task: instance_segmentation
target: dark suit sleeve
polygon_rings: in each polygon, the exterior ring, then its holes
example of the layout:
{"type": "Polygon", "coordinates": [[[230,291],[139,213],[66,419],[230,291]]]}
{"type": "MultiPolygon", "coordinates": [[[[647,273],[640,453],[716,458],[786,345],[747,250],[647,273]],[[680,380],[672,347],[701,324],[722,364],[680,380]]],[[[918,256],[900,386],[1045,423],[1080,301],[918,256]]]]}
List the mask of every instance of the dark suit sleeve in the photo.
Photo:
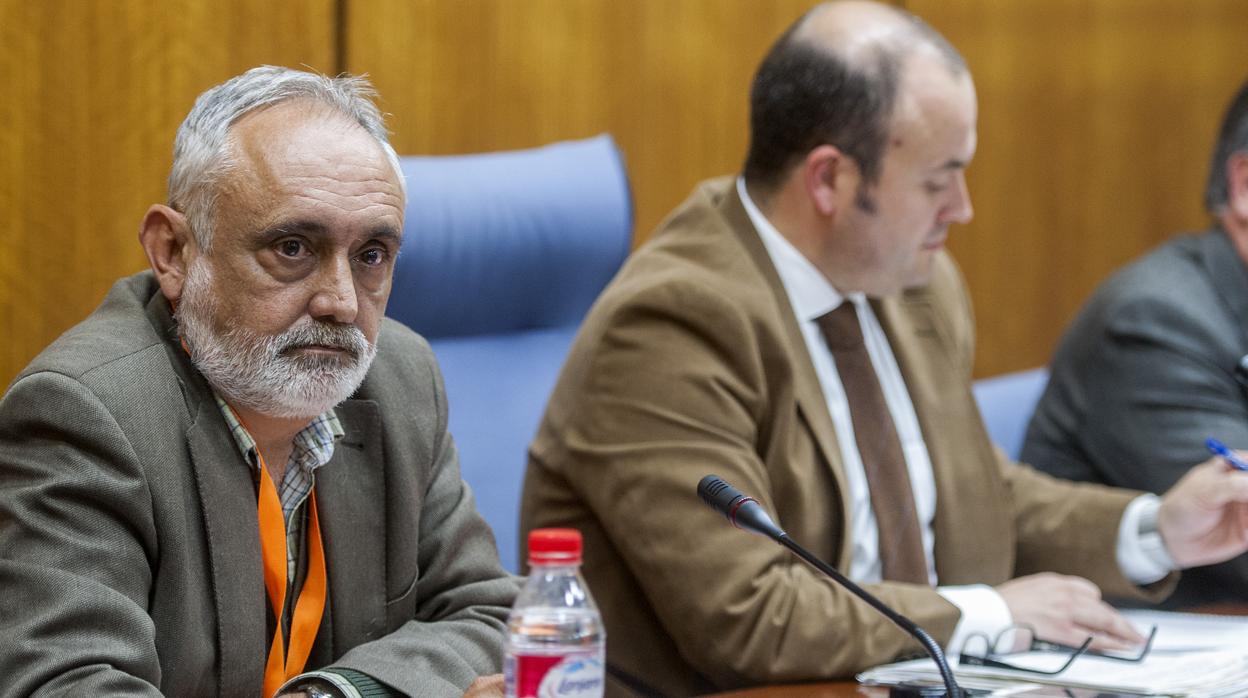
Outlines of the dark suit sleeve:
{"type": "Polygon", "coordinates": [[[1173,485],[1190,467],[1210,457],[1203,445],[1207,437],[1214,436],[1234,448],[1248,448],[1248,409],[1241,389],[1232,373],[1238,355],[1228,345],[1228,334],[1238,331],[1234,326],[1218,328],[1206,314],[1196,315],[1180,305],[1146,297],[1111,312],[1103,337],[1089,337],[1086,368],[1080,372],[1085,385],[1090,425],[1081,431],[1079,440],[1090,461],[1098,465],[1110,483],[1161,492],[1173,485]]]}
{"type": "MultiPolygon", "coordinates": [[[[1194,465],[1210,457],[1203,444],[1213,435],[1233,448],[1248,449],[1248,405],[1233,372],[1241,349],[1237,346],[1239,329],[1229,317],[1221,321],[1216,303],[1195,301],[1185,296],[1136,293],[1074,326],[1055,367],[1058,395],[1083,401],[1079,424],[1062,425],[1053,420],[1068,418],[1062,410],[1051,407],[1031,426],[1035,444],[1026,454],[1048,460],[1042,467],[1066,475],[1061,463],[1074,457],[1081,458],[1095,478],[1113,485],[1164,493],[1194,465]],[[1051,435],[1069,434],[1068,441],[1051,435]]],[[[1186,572],[1174,604],[1202,603],[1227,597],[1248,578],[1248,555],[1227,562],[1186,572]]]]}
{"type": "MultiPolygon", "coordinates": [[[[471,492],[461,478],[455,445],[447,429],[447,407],[442,380],[426,343],[415,350],[432,384],[431,403],[425,406],[435,415],[427,434],[433,458],[419,517],[418,551],[419,571],[414,592],[418,601],[415,616],[394,632],[378,640],[359,645],[345,653],[333,666],[357,670],[409,695],[459,697],[475,678],[500,672],[506,619],[518,589],[519,580],[502,569],[491,531],[477,511],[471,492]]],[[[406,397],[419,402],[430,392],[424,389],[406,397]]]]}
{"type": "Polygon", "coordinates": [[[151,581],[150,561],[157,551],[148,491],[132,450],[113,418],[90,390],[71,378],[53,373],[39,373],[19,379],[0,403],[0,620],[0,695],[159,695],[160,668],[155,646],[155,630],[146,608],[151,581]]]}

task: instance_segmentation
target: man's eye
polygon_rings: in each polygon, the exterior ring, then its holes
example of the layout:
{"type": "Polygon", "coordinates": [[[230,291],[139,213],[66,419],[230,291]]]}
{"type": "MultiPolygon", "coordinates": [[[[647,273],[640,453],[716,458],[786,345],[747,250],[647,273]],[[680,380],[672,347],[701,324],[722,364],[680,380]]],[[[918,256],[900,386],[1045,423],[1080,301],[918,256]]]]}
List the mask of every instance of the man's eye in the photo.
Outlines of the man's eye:
{"type": "Polygon", "coordinates": [[[948,187],[948,185],[942,182],[929,181],[924,183],[924,189],[930,194],[938,194],[944,192],[948,187]]]}
{"type": "Polygon", "coordinates": [[[364,251],[359,255],[359,259],[365,264],[369,266],[376,266],[382,264],[386,259],[386,254],[384,250],[377,248],[373,248],[364,251]]]}
{"type": "Polygon", "coordinates": [[[304,245],[301,241],[292,239],[283,241],[279,243],[277,248],[280,254],[287,257],[297,257],[301,255],[305,249],[304,245]]]}

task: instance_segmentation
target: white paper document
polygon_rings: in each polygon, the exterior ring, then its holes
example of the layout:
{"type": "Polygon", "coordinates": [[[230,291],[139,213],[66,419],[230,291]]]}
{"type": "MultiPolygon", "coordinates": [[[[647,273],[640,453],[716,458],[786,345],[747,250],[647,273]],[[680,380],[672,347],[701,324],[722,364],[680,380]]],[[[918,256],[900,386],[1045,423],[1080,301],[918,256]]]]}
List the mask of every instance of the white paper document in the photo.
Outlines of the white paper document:
{"type": "Polygon", "coordinates": [[[1159,629],[1153,644],[1153,652],[1178,652],[1196,650],[1218,650],[1238,648],[1248,649],[1248,617],[1211,615],[1140,610],[1123,610],[1123,615],[1144,633],[1155,624],[1159,629]]]}
{"type": "MultiPolygon", "coordinates": [[[[1065,671],[1055,676],[976,666],[957,666],[956,657],[949,658],[959,680],[1005,680],[1004,689],[1014,682],[1038,683],[1146,696],[1177,696],[1193,698],[1217,698],[1248,695],[1248,618],[1127,610],[1126,615],[1143,633],[1156,624],[1158,631],[1150,653],[1142,662],[1132,663],[1092,656],[1081,656],[1065,671]]],[[[861,683],[891,685],[902,681],[939,679],[935,666],[930,660],[914,660],[875,668],[857,676],[861,683]]],[[[1029,669],[1052,670],[1060,667],[1070,655],[1050,652],[1028,652],[1005,655],[1003,661],[1029,669]]]]}

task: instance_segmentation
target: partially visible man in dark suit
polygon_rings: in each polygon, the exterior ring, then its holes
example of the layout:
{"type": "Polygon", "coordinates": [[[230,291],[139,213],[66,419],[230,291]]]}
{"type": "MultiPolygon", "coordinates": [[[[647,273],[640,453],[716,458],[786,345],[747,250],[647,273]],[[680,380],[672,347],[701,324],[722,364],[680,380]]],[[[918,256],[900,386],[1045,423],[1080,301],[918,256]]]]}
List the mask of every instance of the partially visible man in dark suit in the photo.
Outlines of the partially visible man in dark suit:
{"type": "Polygon", "coordinates": [[[989,443],[970,391],[973,322],[959,273],[942,249],[950,226],[972,218],[964,172],[975,151],[977,105],[971,76],[955,49],[917,18],[886,4],[845,2],[816,6],[777,41],[756,73],[751,99],[751,146],[742,177],[705,181],[628,262],[587,316],[530,451],[522,511],[522,527],[572,525],[585,533],[585,572],[605,615],[612,694],[688,695],[751,684],[838,678],[918,649],[918,644],[862,603],[771,542],[734,530],[696,500],[695,485],[714,472],[756,497],[791,535],[956,649],[972,631],[996,635],[1012,623],[1029,623],[1041,637],[1078,644],[1091,634],[1102,647],[1126,647],[1142,639],[1100,593],[1144,599],[1166,594],[1174,568],[1236,555],[1247,547],[1248,477],[1213,461],[1198,467],[1164,498],[1056,480],[1007,460],[989,443]]]}
{"type": "MultiPolygon", "coordinates": [[[[1179,480],[1206,451],[1205,440],[1212,436],[1235,448],[1248,448],[1248,274],[1248,82],[1232,100],[1223,121],[1210,168],[1205,204],[1214,221],[1209,230],[1177,237],[1111,276],[1094,294],[1061,340],[1052,363],[1050,381],[1029,427],[1022,453],[1023,460],[1058,477],[1163,492],[1179,480]]],[[[1232,599],[1242,601],[1248,580],[1248,558],[1242,557],[1223,564],[1195,569],[1186,574],[1170,603],[1182,605],[1232,599]]]]}
{"type": "Polygon", "coordinates": [[[493,539],[460,477],[440,374],[426,342],[384,315],[403,227],[405,187],[367,81],[262,66],[203,93],[177,133],[167,204],[151,206],[139,235],[152,269],[118,281],[96,312],[51,345],[15,379],[0,405],[0,695],[363,696],[498,694],[500,665],[503,623],[517,589],[499,563],[493,539]]]}

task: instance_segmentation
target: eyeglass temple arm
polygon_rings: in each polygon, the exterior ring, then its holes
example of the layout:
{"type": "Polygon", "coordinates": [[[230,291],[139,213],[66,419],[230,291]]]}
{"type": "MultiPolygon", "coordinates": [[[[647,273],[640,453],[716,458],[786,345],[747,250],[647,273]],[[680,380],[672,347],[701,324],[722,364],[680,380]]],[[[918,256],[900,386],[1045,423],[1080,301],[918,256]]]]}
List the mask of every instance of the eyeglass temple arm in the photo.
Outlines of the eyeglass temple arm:
{"type": "Polygon", "coordinates": [[[998,668],[1027,673],[1050,676],[1055,676],[1067,670],[1077,658],[1085,653],[1093,640],[1089,636],[1079,648],[1065,648],[1074,650],[1061,667],[1055,670],[1048,670],[1034,669],[1022,667],[998,660],[993,659],[987,656],[981,657],[969,655],[964,652],[960,654],[960,662],[968,665],[998,668]]]}
{"type": "MultiPolygon", "coordinates": [[[[1124,656],[1096,650],[1087,650],[1086,655],[1118,661],[1134,663],[1139,663],[1148,656],[1158,631],[1158,626],[1153,625],[1142,648],[1136,656],[1124,656]]],[[[1077,647],[1056,642],[1036,639],[1032,641],[1032,649],[1050,651],[1075,651],[1077,647]]]]}

